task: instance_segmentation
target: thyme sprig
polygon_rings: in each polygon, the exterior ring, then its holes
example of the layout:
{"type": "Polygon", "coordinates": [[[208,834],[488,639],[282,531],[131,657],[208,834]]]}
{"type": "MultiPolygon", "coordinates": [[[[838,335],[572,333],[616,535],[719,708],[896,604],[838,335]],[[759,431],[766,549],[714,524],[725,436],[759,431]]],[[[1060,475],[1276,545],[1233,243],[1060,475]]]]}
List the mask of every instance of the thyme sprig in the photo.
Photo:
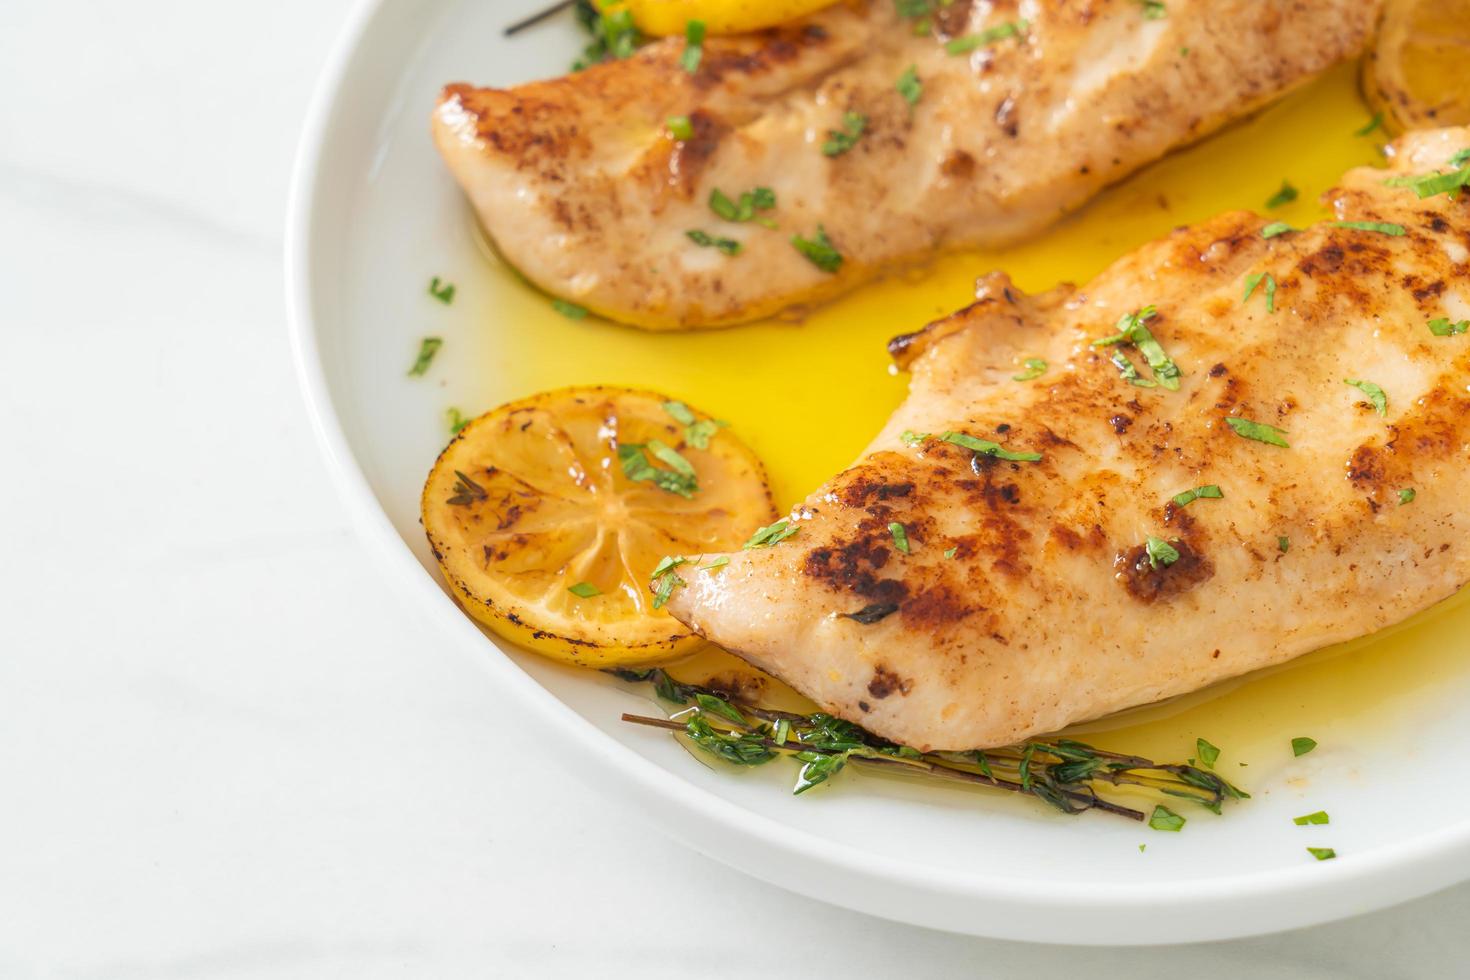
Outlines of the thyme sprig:
{"type": "Polygon", "coordinates": [[[1212,772],[1190,765],[1157,763],[1141,757],[1105,751],[1072,739],[1032,739],[1017,745],[981,751],[926,753],[882,739],[857,725],[821,711],[807,715],[765,708],[716,689],[678,681],[662,669],[609,671],[625,681],[650,683],[660,699],[686,707],[671,719],[624,713],[622,721],[673,732],[703,751],[736,765],[757,766],[785,756],[801,764],[793,792],[798,795],[824,782],[849,765],[870,771],[914,775],[1031,796],[1063,813],[1074,815],[1095,809],[1144,823],[1147,813],[1103,797],[1100,789],[1127,787],[1191,801],[1218,814],[1226,800],[1246,799],[1249,795],[1212,772]]]}

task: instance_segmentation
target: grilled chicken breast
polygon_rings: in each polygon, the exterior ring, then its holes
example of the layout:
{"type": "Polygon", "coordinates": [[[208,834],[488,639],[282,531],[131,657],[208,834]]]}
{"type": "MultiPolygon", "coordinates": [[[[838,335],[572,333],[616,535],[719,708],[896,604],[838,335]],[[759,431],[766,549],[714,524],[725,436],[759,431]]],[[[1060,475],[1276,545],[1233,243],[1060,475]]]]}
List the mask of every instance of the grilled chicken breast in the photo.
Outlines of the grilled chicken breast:
{"type": "Polygon", "coordinates": [[[659,329],[713,326],[757,319],[840,292],[889,268],[949,249],[1014,242],[1040,230],[1107,184],[1254,109],[1361,48],[1376,16],[1378,0],[1168,0],[1166,17],[1151,20],[1139,0],[962,0],[937,8],[932,30],[919,37],[891,0],[853,0],[791,26],[746,36],[708,39],[696,72],[681,68],[684,39],[664,39],[628,58],[559,79],[500,90],[448,85],[433,115],[433,138],[502,254],[540,287],[618,321],[659,329]],[[775,191],[774,208],[747,210],[754,220],[724,221],[708,204],[717,189],[735,204],[758,187],[775,191]],[[823,233],[842,263],[827,255],[824,269],[793,247],[793,236],[816,242],[823,233]],[[669,118],[688,117],[685,139],[671,136],[669,118]]]}
{"type": "Polygon", "coordinates": [[[974,305],[890,346],[912,375],[910,396],[860,459],[793,510],[797,534],[768,548],[735,552],[722,570],[688,572],[668,608],[697,631],[792,684],[823,707],[896,741],[924,749],[991,747],[1181,693],[1385,627],[1453,594],[1470,576],[1470,301],[1470,193],[1428,197],[1386,179],[1433,172],[1470,145],[1470,129],[1414,133],[1396,145],[1391,168],[1353,170],[1327,196],[1339,221],[1282,233],[1251,213],[1230,213],[1147,245],[1083,286],[1027,297],[999,274],[983,279],[974,305]],[[1040,357],[1050,365],[1035,381],[1013,380],[1023,359],[1040,357]]]}

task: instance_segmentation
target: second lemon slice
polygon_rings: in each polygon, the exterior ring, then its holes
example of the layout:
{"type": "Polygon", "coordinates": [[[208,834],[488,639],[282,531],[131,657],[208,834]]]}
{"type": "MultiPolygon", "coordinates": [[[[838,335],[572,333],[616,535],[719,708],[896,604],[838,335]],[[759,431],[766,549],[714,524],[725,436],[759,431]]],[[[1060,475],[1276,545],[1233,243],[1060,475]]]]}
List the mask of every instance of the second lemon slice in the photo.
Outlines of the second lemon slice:
{"type": "Polygon", "coordinates": [[[604,8],[622,5],[628,9],[640,30],[652,36],[684,35],[689,21],[703,22],[711,35],[742,33],[772,27],[807,15],[834,4],[839,0],[627,0],[619,4],[604,4],[604,8]]]}

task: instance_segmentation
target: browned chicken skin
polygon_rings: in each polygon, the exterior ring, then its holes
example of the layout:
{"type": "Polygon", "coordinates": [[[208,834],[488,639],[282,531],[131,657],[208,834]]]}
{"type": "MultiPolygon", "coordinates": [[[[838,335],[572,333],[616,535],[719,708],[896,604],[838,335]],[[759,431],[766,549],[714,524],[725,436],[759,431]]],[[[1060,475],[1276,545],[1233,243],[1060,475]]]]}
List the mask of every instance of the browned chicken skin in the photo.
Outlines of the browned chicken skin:
{"type": "Polygon", "coordinates": [[[1389,223],[1380,231],[1327,223],[1267,238],[1256,214],[1230,213],[1142,247],[1081,288],[1027,297],[999,275],[985,279],[976,304],[892,345],[912,374],[911,395],[858,461],[794,509],[799,533],[772,548],[739,552],[718,573],[694,572],[668,605],[678,618],[841,715],[893,740],[924,749],[987,748],[1184,692],[1385,627],[1453,594],[1470,576],[1470,333],[1470,192],[1424,198],[1385,179],[1434,172],[1470,145],[1470,129],[1416,133],[1399,142],[1390,170],[1354,169],[1327,196],[1341,221],[1389,223]],[[1158,310],[1144,325],[1181,374],[1151,369],[1148,344],[1094,345],[1117,331],[1118,320],[1151,304],[1158,310]],[[952,431],[1042,459],[1007,461],[938,437],[952,431]],[[1011,380],[1024,356],[1045,358],[1050,368],[1033,382],[1011,380]],[[1224,496],[1176,504],[1174,495],[1211,484],[1224,496]],[[1368,389],[1348,381],[1376,384],[1387,398],[1381,415],[1368,389]]]}
{"type": "Polygon", "coordinates": [[[952,249],[1013,242],[1031,236],[1111,182],[1249,112],[1360,49],[1376,17],[1378,0],[1169,0],[1167,18],[1148,19],[1139,0],[960,0],[942,9],[933,33],[918,36],[891,0],[853,0],[790,26],[746,36],[708,39],[697,73],[680,67],[684,39],[658,41],[627,59],[554,80],[500,90],[448,85],[432,118],[436,144],[504,256],[540,287],[616,320],[657,329],[721,325],[765,317],[840,292],[887,269],[952,249]],[[761,186],[775,191],[776,207],[757,215],[767,222],[722,220],[707,203],[716,188],[735,200],[761,186]],[[795,251],[791,238],[815,239],[820,227],[844,260],[835,272],[824,271],[795,251]],[[1024,21],[1024,29],[956,54],[945,43],[1024,21]],[[833,131],[852,130],[848,113],[863,117],[862,133],[844,152],[824,153],[833,131]],[[690,230],[739,244],[737,256],[691,241],[690,230]],[[910,67],[922,91],[911,106],[896,84],[910,67]],[[689,138],[672,138],[667,119],[688,116],[689,138]]]}

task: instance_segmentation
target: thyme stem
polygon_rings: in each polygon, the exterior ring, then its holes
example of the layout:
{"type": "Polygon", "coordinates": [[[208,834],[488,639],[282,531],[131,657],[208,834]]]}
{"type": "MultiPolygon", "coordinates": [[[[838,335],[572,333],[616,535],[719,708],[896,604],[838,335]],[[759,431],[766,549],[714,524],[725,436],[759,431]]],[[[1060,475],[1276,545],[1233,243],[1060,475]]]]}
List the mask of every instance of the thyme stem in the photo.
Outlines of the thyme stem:
{"type": "Polygon", "coordinates": [[[753,705],[729,692],[677,681],[660,669],[644,671],[609,671],[630,682],[652,682],[659,698],[688,707],[669,719],[624,713],[622,721],[684,735],[696,747],[738,765],[759,765],[781,756],[803,763],[795,791],[801,793],[830,778],[848,764],[877,772],[902,772],[1032,796],[1069,815],[1095,809],[1139,822],[1146,820],[1145,812],[1100,797],[1097,785],[1125,787],[1191,800],[1217,813],[1226,799],[1245,799],[1247,795],[1214,773],[1188,765],[1157,763],[1142,757],[1106,751],[1068,739],[1036,740],[982,752],[921,752],[878,737],[856,725],[822,712],[804,715],[753,705]]]}
{"type": "Polygon", "coordinates": [[[544,9],[506,27],[503,32],[504,36],[510,37],[550,18],[563,11],[575,6],[577,0],[557,0],[559,1],[544,9]]]}

